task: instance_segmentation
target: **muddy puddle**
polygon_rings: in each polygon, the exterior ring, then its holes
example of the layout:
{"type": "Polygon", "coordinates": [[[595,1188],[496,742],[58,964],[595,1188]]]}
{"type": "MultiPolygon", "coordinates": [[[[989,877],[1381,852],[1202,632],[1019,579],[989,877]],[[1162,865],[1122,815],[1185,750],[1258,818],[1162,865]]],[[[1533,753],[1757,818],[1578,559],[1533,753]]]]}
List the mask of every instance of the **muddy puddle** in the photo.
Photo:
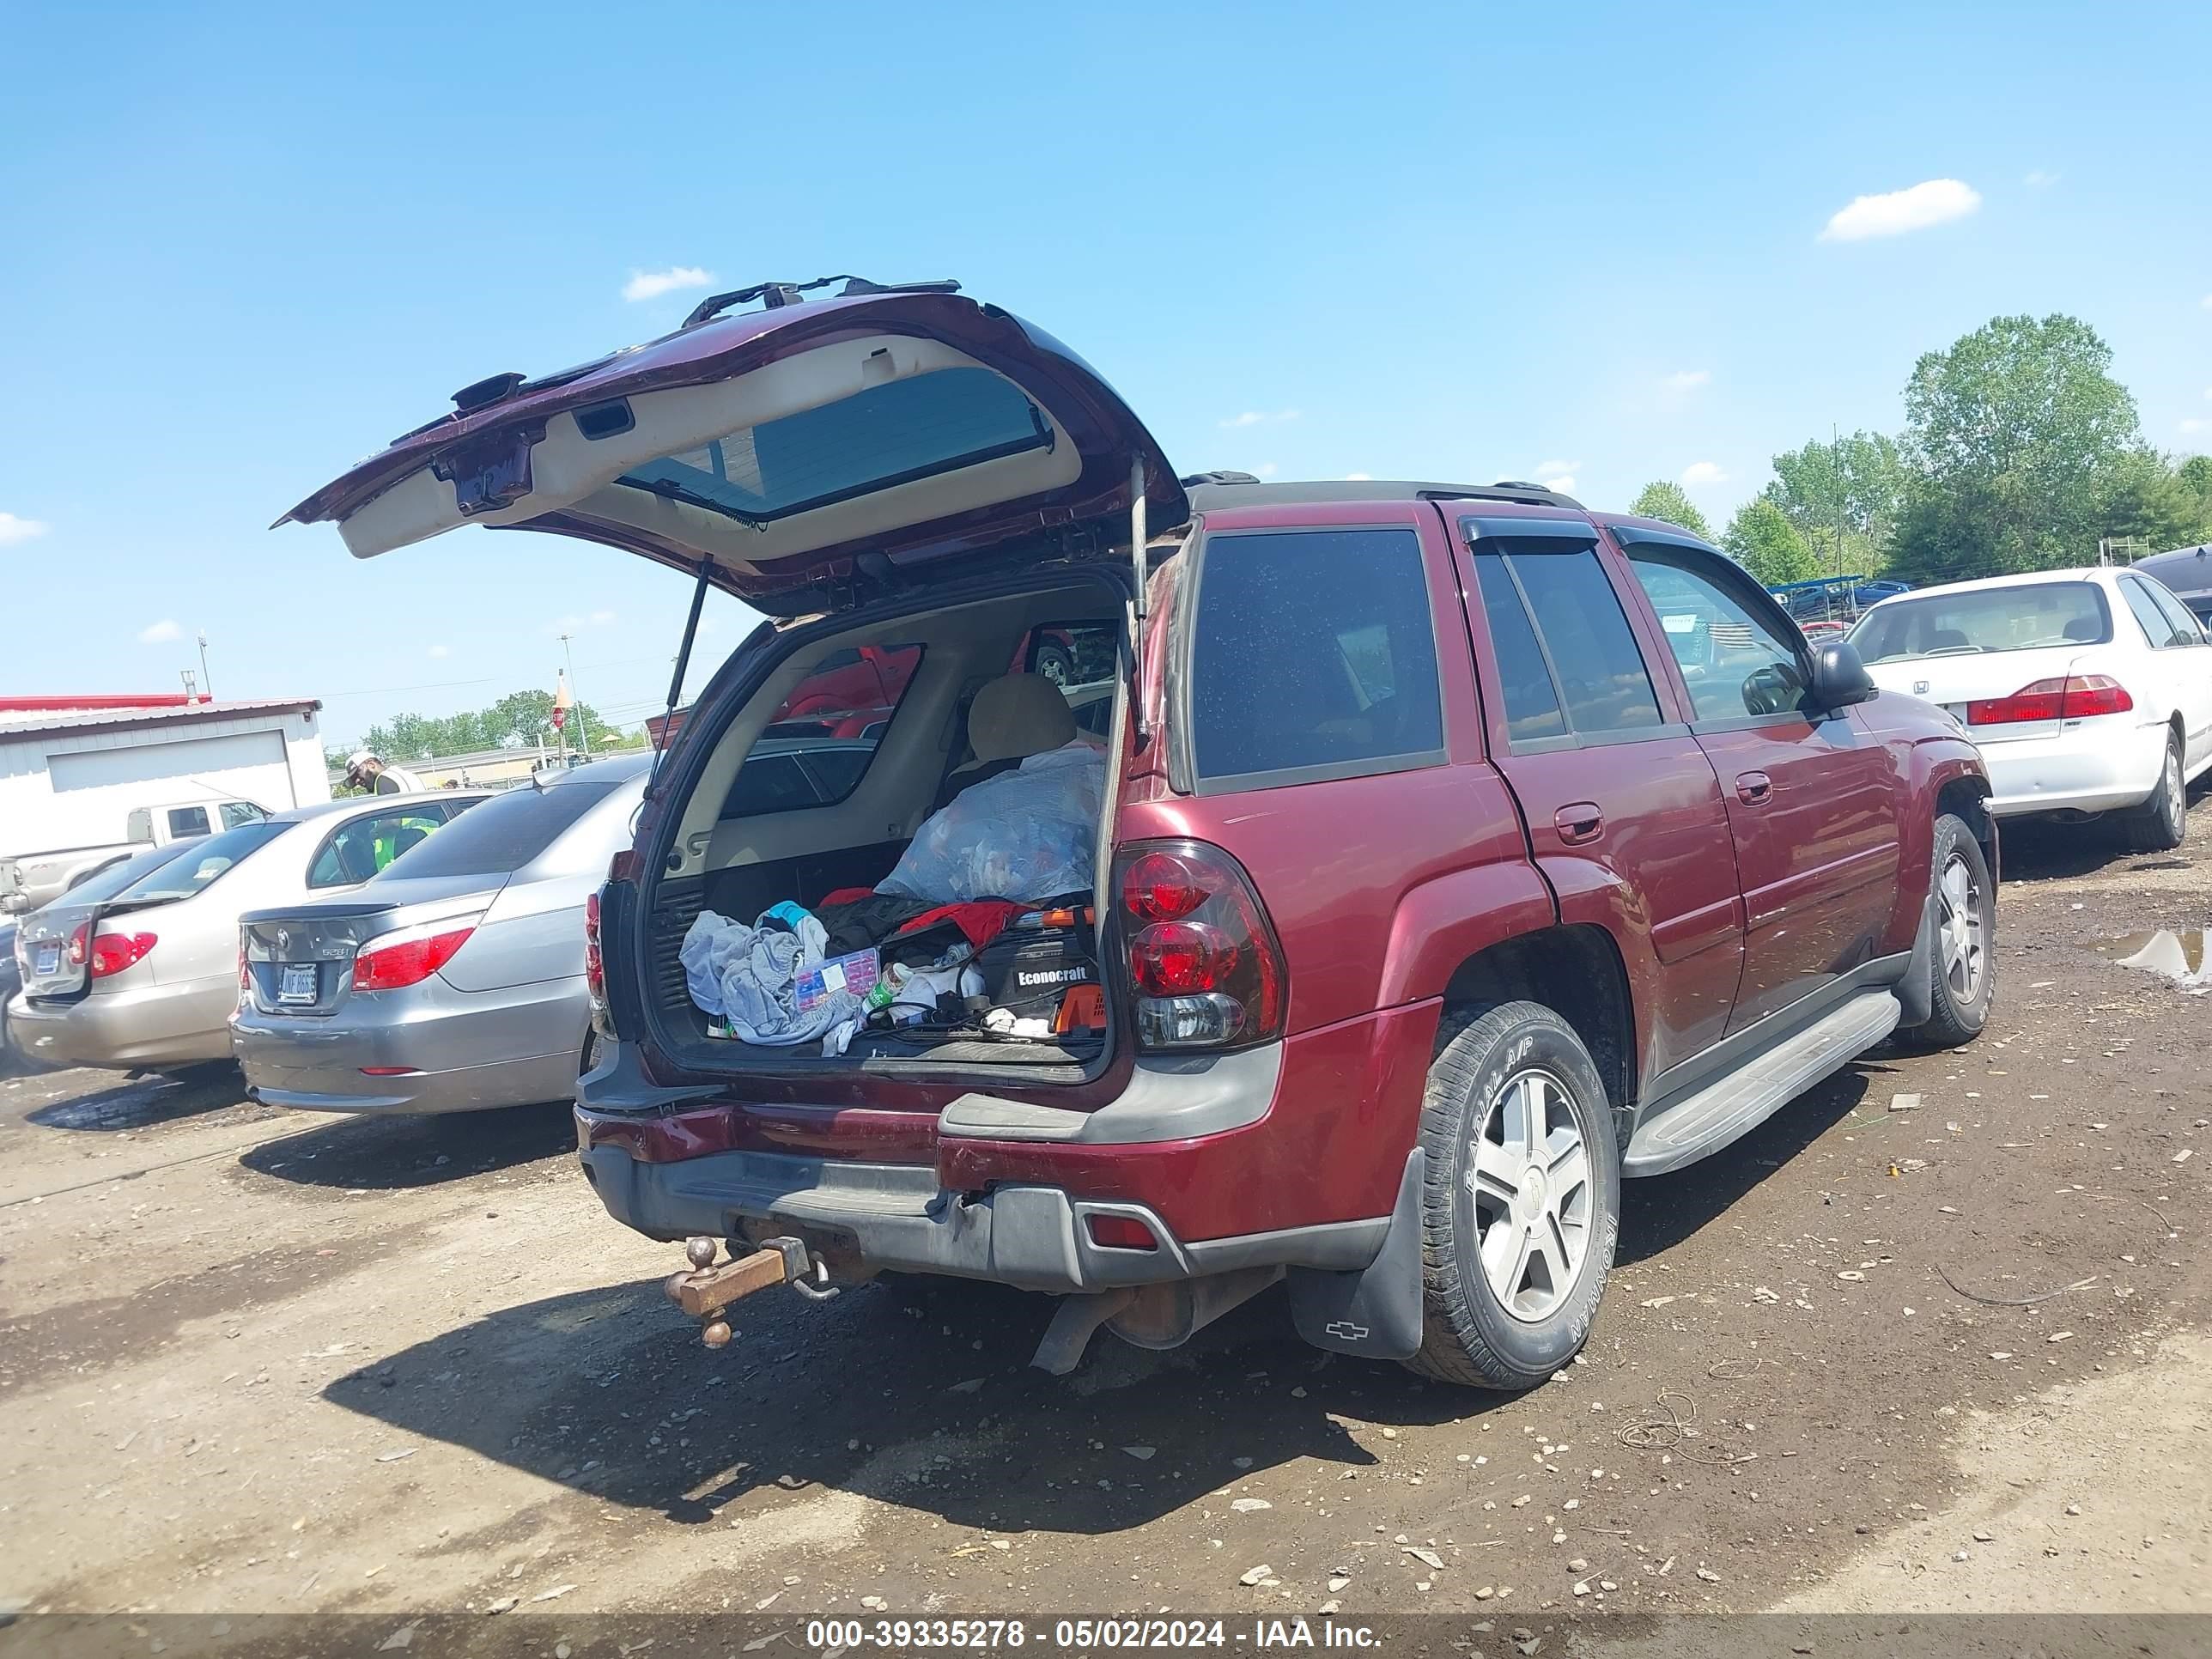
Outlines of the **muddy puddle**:
{"type": "Polygon", "coordinates": [[[2191,994],[2200,995],[2212,990],[2212,975],[2206,971],[2206,928],[2146,930],[2097,944],[2094,948],[2116,964],[2159,975],[2191,994]]]}

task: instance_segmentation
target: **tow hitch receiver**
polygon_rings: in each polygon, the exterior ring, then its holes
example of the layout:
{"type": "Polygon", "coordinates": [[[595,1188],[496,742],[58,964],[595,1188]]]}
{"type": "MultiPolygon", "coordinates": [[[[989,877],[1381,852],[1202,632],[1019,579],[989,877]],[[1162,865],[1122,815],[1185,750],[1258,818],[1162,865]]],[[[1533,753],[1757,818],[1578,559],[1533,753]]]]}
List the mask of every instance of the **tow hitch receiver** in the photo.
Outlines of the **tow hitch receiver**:
{"type": "Polygon", "coordinates": [[[692,1270],[674,1274],[664,1284],[666,1295],[689,1315],[703,1321],[702,1339],[710,1348],[720,1348],[731,1340],[732,1333],[723,1310],[739,1298],[786,1283],[811,1300],[827,1300],[837,1294],[837,1287],[829,1285],[827,1264],[812,1256],[803,1241],[788,1236],[769,1238],[751,1253],[715,1265],[716,1241],[702,1237],[689,1239],[684,1249],[692,1270]]]}

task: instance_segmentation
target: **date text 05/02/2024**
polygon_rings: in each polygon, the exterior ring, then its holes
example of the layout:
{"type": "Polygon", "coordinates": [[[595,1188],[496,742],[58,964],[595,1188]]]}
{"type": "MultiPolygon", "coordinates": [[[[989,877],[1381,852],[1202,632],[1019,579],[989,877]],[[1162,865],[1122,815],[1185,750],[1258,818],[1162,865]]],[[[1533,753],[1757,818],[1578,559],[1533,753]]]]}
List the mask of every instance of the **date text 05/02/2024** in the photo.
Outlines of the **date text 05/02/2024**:
{"type": "Polygon", "coordinates": [[[904,1651],[937,1649],[996,1651],[1031,1646],[1080,1651],[1212,1649],[1285,1650],[1304,1648],[1372,1650],[1382,1646],[1381,1637],[1371,1627],[1329,1619],[1315,1621],[1296,1616],[1285,1619],[1255,1619],[1242,1627],[1224,1619],[1064,1618],[1035,1626],[1021,1619],[816,1620],[806,1626],[806,1646],[819,1655],[841,1655],[854,1648],[904,1651]]]}

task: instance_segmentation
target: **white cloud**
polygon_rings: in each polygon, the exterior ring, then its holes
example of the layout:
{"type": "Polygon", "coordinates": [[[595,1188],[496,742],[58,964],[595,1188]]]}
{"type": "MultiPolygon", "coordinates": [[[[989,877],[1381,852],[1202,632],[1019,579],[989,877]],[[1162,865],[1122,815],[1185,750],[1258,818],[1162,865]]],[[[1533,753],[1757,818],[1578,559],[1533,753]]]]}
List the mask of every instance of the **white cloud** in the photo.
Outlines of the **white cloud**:
{"type": "Polygon", "coordinates": [[[617,617],[613,611],[601,610],[591,612],[588,620],[592,626],[603,626],[611,625],[616,622],[617,617]]]}
{"type": "Polygon", "coordinates": [[[1982,203],[1979,194],[1960,179],[1937,178],[1886,194],[1861,196],[1831,216],[1819,240],[1831,241],[1848,241],[1896,235],[1932,226],[1972,214],[1982,203]]]}
{"type": "Polygon", "coordinates": [[[2203,308],[2212,312],[2212,293],[2207,293],[2199,303],[2203,308]]]}
{"type": "Polygon", "coordinates": [[[1678,371],[1667,376],[1664,384],[1669,391],[1686,392],[1705,386],[1711,382],[1711,371],[1702,369],[1678,371]]]}
{"type": "Polygon", "coordinates": [[[1298,419],[1300,412],[1294,408],[1273,412],[1248,410],[1218,422],[1220,427],[1230,429],[1247,428],[1264,424],[1290,422],[1298,419]]]}
{"type": "Polygon", "coordinates": [[[634,302],[655,299],[674,291],[706,286],[713,281],[711,274],[702,268],[693,266],[676,266],[662,271],[648,272],[633,269],[629,278],[622,290],[623,300],[634,302]]]}
{"type": "Polygon", "coordinates": [[[1279,470],[1278,465],[1272,461],[1259,464],[1251,469],[1254,476],[1262,480],[1270,479],[1275,477],[1279,470]]]}
{"type": "Polygon", "coordinates": [[[1698,461],[1689,465],[1681,474],[1680,482],[1685,488],[1698,488],[1717,485],[1727,481],[1729,475],[1718,464],[1710,461],[1698,461]]]}
{"type": "Polygon", "coordinates": [[[443,644],[434,644],[428,648],[427,655],[433,659],[443,659],[450,657],[450,648],[443,644]]]}
{"type": "Polygon", "coordinates": [[[1346,481],[1355,481],[1358,482],[1371,481],[1373,476],[1368,472],[1360,471],[1346,475],[1346,481]]]}
{"type": "Polygon", "coordinates": [[[1534,471],[1538,477],[1552,475],[1566,475],[1577,471],[1583,463],[1578,460],[1559,459],[1547,459],[1539,463],[1534,471]]]}
{"type": "Polygon", "coordinates": [[[2179,428],[2185,434],[2194,434],[2212,430],[2212,420],[2191,417],[2183,419],[2179,423],[2179,428]]]}
{"type": "Polygon", "coordinates": [[[182,630],[175,620],[165,618],[145,628],[137,636],[142,644],[159,644],[175,641],[182,637],[182,630]]]}
{"type": "Polygon", "coordinates": [[[2031,187],[2037,188],[2046,187],[2057,182],[2061,176],[2057,173],[2037,169],[2026,173],[2023,183],[2031,187]]]}
{"type": "Polygon", "coordinates": [[[1558,493],[1571,494],[1575,489],[1577,480],[1571,473],[1556,477],[1547,477],[1541,480],[1544,488],[1558,493]]]}
{"type": "Polygon", "coordinates": [[[50,526],[44,521],[24,518],[9,512],[0,512],[0,547],[30,540],[46,534],[50,526]]]}

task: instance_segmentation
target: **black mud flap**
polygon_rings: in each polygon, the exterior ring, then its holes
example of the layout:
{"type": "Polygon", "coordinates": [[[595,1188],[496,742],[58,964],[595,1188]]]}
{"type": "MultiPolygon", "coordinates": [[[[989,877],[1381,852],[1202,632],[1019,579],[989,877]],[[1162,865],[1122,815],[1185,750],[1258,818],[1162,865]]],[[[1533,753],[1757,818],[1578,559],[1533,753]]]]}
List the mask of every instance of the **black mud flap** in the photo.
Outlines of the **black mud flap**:
{"type": "Polygon", "coordinates": [[[1904,976],[1893,988],[1902,1011],[1898,1029],[1900,1033],[1907,1033],[1932,1018],[1933,1006],[1932,977],[1938,912],[1936,890],[1931,878],[1931,888],[1923,903],[1923,913],[1904,976]]]}
{"type": "Polygon", "coordinates": [[[1419,1352],[1422,1340],[1423,1283],[1421,1244],[1425,1153],[1418,1146],[1409,1155],[1387,1234],[1373,1262],[1359,1272],[1291,1267],[1287,1280],[1296,1328],[1302,1337],[1318,1347],[1378,1359],[1405,1359],[1419,1352]]]}

